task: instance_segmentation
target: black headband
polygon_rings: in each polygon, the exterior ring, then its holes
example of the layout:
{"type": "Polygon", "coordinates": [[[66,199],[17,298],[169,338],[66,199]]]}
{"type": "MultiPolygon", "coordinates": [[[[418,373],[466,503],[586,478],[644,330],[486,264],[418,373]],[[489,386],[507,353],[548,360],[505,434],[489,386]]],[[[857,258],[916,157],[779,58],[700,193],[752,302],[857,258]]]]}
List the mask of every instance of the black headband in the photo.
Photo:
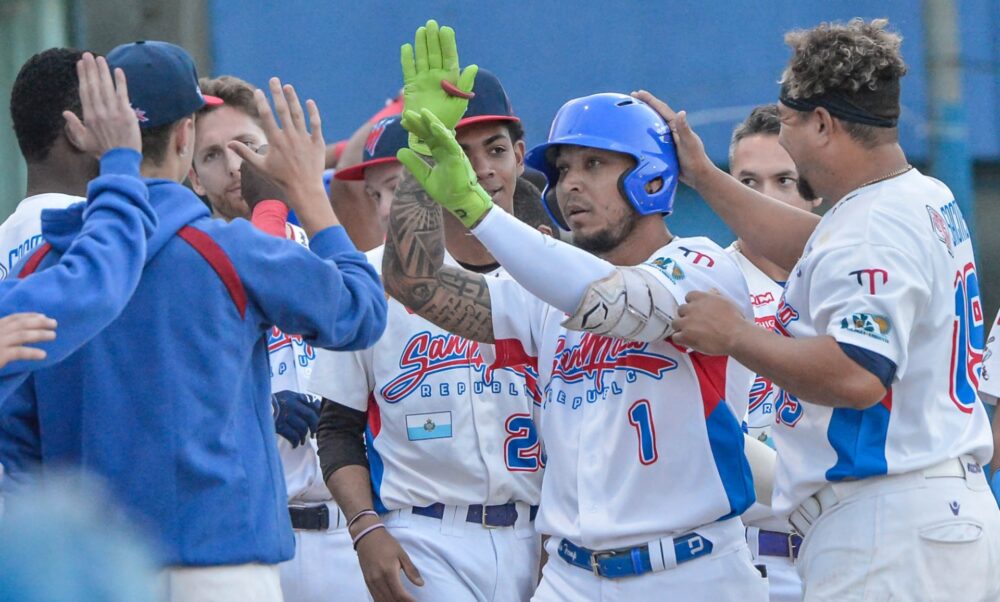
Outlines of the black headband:
{"type": "Polygon", "coordinates": [[[884,117],[876,115],[868,110],[858,106],[837,91],[832,91],[812,96],[808,98],[792,98],[787,91],[789,87],[787,83],[782,84],[779,99],[781,103],[793,109],[806,112],[811,111],[818,107],[823,107],[833,116],[843,120],[876,127],[889,128],[897,127],[898,117],[884,117]]]}

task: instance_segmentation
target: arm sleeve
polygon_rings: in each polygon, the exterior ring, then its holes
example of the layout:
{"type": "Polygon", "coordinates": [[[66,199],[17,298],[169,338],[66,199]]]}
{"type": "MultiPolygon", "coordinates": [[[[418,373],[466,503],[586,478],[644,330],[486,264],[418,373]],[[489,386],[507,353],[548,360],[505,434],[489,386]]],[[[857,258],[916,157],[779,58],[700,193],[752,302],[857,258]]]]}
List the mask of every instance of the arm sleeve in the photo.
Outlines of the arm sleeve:
{"type": "MultiPolygon", "coordinates": [[[[147,188],[139,176],[140,154],[134,150],[121,148],[108,151],[101,159],[101,175],[90,182],[82,229],[57,263],[39,271],[22,280],[0,281],[0,315],[22,312],[40,312],[58,321],[57,339],[35,345],[48,353],[44,360],[11,362],[0,371],[1,376],[48,367],[61,361],[100,332],[119,315],[132,296],[139,281],[146,259],[146,241],[156,228],[157,218],[148,202],[147,188]]],[[[64,212],[47,212],[44,218],[53,219],[64,212]]]]}
{"type": "Polygon", "coordinates": [[[366,412],[353,409],[325,399],[323,406],[317,431],[318,453],[322,470],[324,482],[328,482],[331,475],[343,466],[358,465],[368,468],[368,463],[363,436],[367,419],[366,412]]]}
{"type": "Polygon", "coordinates": [[[551,305],[567,313],[575,311],[591,283],[609,276],[615,268],[612,264],[587,252],[545,235],[498,208],[492,208],[472,232],[483,244],[512,277],[531,293],[551,305]]]}
{"type": "Polygon", "coordinates": [[[229,241],[227,249],[236,264],[247,292],[260,311],[262,328],[273,324],[285,332],[298,333],[313,346],[330,349],[350,350],[368,347],[375,343],[385,329],[386,301],[379,277],[364,255],[356,250],[341,226],[334,226],[318,232],[310,242],[310,251],[297,244],[264,234],[244,222],[244,229],[239,229],[239,239],[229,241]]]}
{"type": "Polygon", "coordinates": [[[998,339],[1000,335],[1000,312],[997,317],[991,330],[985,346],[979,389],[983,401],[991,405],[996,405],[1000,394],[1000,343],[998,339]]]}
{"type": "Polygon", "coordinates": [[[811,268],[810,313],[817,332],[832,336],[841,346],[848,345],[855,347],[849,356],[880,379],[884,378],[887,366],[898,375],[906,371],[907,351],[914,321],[931,297],[931,286],[920,266],[900,249],[880,244],[864,243],[824,251],[822,256],[815,258],[811,268]]]}
{"type": "Polygon", "coordinates": [[[6,483],[0,483],[0,488],[8,490],[15,486],[29,481],[31,472],[41,463],[41,444],[33,377],[29,377],[6,399],[0,402],[0,464],[4,469],[6,483]]]}
{"type": "Polygon", "coordinates": [[[273,236],[280,238],[285,238],[286,230],[286,225],[289,209],[283,202],[276,200],[265,200],[257,204],[254,208],[251,219],[252,223],[261,230],[273,236]]]}

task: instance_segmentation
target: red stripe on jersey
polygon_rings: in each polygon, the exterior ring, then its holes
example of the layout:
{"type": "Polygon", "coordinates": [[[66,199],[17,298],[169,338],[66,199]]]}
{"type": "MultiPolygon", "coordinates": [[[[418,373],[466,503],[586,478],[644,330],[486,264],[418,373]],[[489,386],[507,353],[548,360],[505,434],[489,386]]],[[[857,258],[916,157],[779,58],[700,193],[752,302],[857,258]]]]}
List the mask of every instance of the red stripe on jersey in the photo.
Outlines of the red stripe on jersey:
{"type": "Polygon", "coordinates": [[[703,402],[706,420],[725,397],[727,364],[729,360],[728,356],[709,356],[692,351],[689,355],[696,373],[703,402]]]}
{"type": "Polygon", "coordinates": [[[36,271],[39,265],[44,258],[52,249],[52,245],[49,243],[43,243],[25,264],[18,275],[18,278],[24,278],[36,271]]]}
{"type": "Polygon", "coordinates": [[[381,428],[381,420],[380,409],[376,401],[374,394],[370,392],[367,409],[368,425],[373,439],[379,436],[381,428]]]}
{"type": "Polygon", "coordinates": [[[241,318],[245,318],[247,302],[247,295],[237,272],[225,251],[206,233],[190,226],[184,226],[178,231],[177,235],[184,240],[198,252],[210,265],[222,281],[237,309],[241,318]]]}
{"type": "Polygon", "coordinates": [[[501,368],[507,368],[525,365],[537,365],[537,358],[529,355],[525,350],[521,342],[516,339],[501,339],[495,341],[494,345],[495,349],[496,361],[489,367],[494,369],[501,368]]]}
{"type": "Polygon", "coordinates": [[[891,412],[892,408],[892,403],[893,391],[891,385],[886,394],[880,402],[888,410],[891,412]]]}

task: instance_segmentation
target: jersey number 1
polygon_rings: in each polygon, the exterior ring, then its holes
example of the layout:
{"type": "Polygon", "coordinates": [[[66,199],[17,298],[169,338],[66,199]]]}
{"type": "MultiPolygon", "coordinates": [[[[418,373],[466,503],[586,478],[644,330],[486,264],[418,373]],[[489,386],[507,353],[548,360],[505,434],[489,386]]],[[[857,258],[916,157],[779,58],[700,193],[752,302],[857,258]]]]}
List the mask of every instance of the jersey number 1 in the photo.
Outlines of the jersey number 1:
{"type": "Polygon", "coordinates": [[[634,403],[629,409],[628,414],[630,424],[637,430],[639,458],[642,465],[648,465],[657,461],[658,457],[655,429],[652,416],[650,401],[643,399],[634,403]]]}

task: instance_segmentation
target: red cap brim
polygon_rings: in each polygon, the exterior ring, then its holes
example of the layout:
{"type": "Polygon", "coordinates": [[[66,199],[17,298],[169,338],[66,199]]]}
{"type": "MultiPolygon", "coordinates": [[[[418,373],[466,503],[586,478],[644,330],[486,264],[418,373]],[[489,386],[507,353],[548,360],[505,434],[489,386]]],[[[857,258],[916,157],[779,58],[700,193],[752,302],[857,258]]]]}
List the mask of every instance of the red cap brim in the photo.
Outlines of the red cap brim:
{"type": "Polygon", "coordinates": [[[209,95],[203,95],[204,100],[206,106],[219,106],[224,104],[224,100],[218,97],[209,95]]]}
{"type": "Polygon", "coordinates": [[[456,125],[456,129],[469,125],[484,122],[494,121],[503,122],[520,122],[519,118],[514,116],[494,115],[480,115],[461,119],[456,125]]]}
{"type": "Polygon", "coordinates": [[[382,157],[364,162],[336,171],[333,178],[339,180],[354,181],[363,180],[365,169],[372,166],[392,162],[399,162],[395,157],[382,157]]]}

